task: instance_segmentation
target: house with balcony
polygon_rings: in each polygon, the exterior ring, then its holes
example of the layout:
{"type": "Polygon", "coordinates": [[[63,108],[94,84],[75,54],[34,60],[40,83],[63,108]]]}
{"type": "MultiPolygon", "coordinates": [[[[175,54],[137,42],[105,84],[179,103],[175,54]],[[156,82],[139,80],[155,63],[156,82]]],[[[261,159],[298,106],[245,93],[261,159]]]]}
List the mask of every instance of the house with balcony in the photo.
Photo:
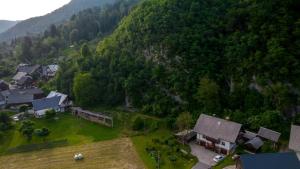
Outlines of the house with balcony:
{"type": "Polygon", "coordinates": [[[194,130],[197,134],[197,143],[204,147],[213,151],[227,155],[234,151],[236,147],[236,143],[238,136],[239,136],[242,125],[238,123],[226,120],[211,116],[203,114],[201,114],[194,128],[194,130]]]}

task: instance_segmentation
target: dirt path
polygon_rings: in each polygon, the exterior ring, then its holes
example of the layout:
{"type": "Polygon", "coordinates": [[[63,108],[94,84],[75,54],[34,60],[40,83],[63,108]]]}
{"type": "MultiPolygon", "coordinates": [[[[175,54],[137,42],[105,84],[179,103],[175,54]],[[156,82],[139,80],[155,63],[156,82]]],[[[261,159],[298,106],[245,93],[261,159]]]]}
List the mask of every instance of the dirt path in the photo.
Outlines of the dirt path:
{"type": "Polygon", "coordinates": [[[72,169],[138,169],[143,169],[145,168],[134,147],[130,139],[126,138],[120,139],[95,143],[78,146],[73,146],[51,149],[27,153],[18,154],[0,157],[0,169],[72,169]],[[83,161],[76,162],[72,159],[75,153],[82,153],[85,158],[83,161]]]}

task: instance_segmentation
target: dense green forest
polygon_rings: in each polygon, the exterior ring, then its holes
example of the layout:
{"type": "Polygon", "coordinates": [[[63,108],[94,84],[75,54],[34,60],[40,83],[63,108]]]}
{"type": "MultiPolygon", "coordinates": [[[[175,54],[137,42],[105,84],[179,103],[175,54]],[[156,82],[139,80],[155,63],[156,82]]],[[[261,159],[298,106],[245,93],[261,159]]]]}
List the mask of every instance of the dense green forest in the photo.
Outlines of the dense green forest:
{"type": "Polygon", "coordinates": [[[300,123],[300,117],[296,115],[299,109],[300,72],[298,68],[300,63],[300,2],[296,0],[250,0],[246,1],[230,0],[147,0],[140,2],[133,8],[138,1],[122,1],[104,8],[95,8],[84,11],[72,17],[70,21],[58,27],[52,25],[43,35],[33,38],[27,37],[13,41],[11,46],[15,52],[7,52],[17,60],[23,62],[31,62],[38,63],[50,61],[60,63],[60,68],[57,78],[49,83],[56,89],[72,96],[76,103],[83,107],[124,105],[142,110],[144,113],[167,118],[172,125],[180,113],[190,111],[196,121],[199,113],[214,114],[220,117],[228,117],[232,120],[242,123],[248,128],[255,130],[260,126],[267,127],[281,131],[289,130],[289,125],[282,126],[291,122],[300,123]],[[67,50],[80,50],[80,54],[71,55],[67,57],[57,57],[67,50]],[[93,46],[98,42],[97,48],[93,46]]]}
{"type": "MultiPolygon", "coordinates": [[[[59,25],[70,19],[72,15],[76,14],[81,11],[90,8],[95,7],[99,7],[116,2],[115,0],[71,0],[69,3],[54,11],[50,13],[43,16],[35,17],[18,22],[14,24],[16,26],[11,27],[2,32],[1,29],[1,20],[0,23],[0,42],[7,41],[8,41],[16,37],[22,37],[28,35],[29,35],[33,36],[45,31],[51,24],[59,25]]],[[[14,5],[18,5],[20,4],[16,4],[14,5]]]]}
{"type": "Polygon", "coordinates": [[[116,27],[122,18],[127,15],[137,0],[128,0],[124,1],[117,1],[116,3],[102,7],[97,7],[81,11],[77,14],[72,16],[71,20],[59,26],[51,25],[44,33],[37,36],[27,36],[15,39],[10,43],[1,43],[0,48],[0,78],[13,74],[16,69],[12,69],[19,63],[48,64],[59,63],[61,59],[64,59],[68,57],[70,51],[76,50],[77,47],[86,42],[94,40],[95,42],[110,34],[116,27]]]}
{"type": "Polygon", "coordinates": [[[115,105],[124,104],[139,108],[146,113],[169,118],[171,123],[182,111],[190,111],[196,118],[200,113],[215,114],[222,117],[229,116],[231,119],[245,124],[245,126],[254,130],[261,126],[282,130],[281,124],[297,121],[295,117],[299,102],[300,73],[299,69],[300,25],[299,1],[295,0],[282,1],[278,0],[248,1],[224,0],[148,0],[143,2],[131,12],[129,16],[122,20],[118,28],[112,35],[99,42],[97,49],[97,54],[91,54],[84,46],[78,66],[81,72],[75,77],[74,86],[75,99],[83,106],[89,106],[101,104],[108,105],[115,105]],[[87,102],[81,98],[92,100],[94,102],[87,102]],[[78,92],[80,88],[86,92],[78,92]]]}

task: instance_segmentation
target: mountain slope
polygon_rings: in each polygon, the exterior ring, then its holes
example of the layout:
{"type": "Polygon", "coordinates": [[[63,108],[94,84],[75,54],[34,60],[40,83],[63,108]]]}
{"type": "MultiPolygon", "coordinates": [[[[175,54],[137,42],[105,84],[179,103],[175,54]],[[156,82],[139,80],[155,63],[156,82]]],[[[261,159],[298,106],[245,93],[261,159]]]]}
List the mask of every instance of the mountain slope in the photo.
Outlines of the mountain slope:
{"type": "Polygon", "coordinates": [[[0,20],[0,33],[4,32],[10,28],[14,26],[19,22],[15,21],[10,21],[4,20],[0,20]]]}
{"type": "Polygon", "coordinates": [[[149,0],[138,6],[120,25],[113,35],[100,43],[98,49],[98,53],[90,72],[97,81],[99,88],[99,100],[105,103],[122,103],[129,97],[134,106],[141,107],[146,112],[151,112],[158,115],[167,115],[184,110],[221,114],[223,109],[247,111],[254,109],[258,112],[268,110],[282,110],[298,104],[298,97],[297,92],[300,88],[300,72],[298,68],[300,64],[300,45],[299,41],[300,33],[300,26],[299,1],[295,0],[282,1],[278,0],[270,1],[264,1],[252,0],[248,1],[228,0],[149,0]],[[262,90],[249,90],[249,86],[259,86],[262,90]]]}
{"type": "Polygon", "coordinates": [[[66,20],[67,20],[73,15],[85,9],[98,6],[101,6],[105,4],[110,4],[116,1],[114,0],[72,0],[70,3],[56,10],[49,14],[39,17],[32,18],[21,22],[16,25],[10,29],[0,35],[0,41],[4,41],[11,40],[12,38],[24,36],[28,34],[36,34],[40,33],[44,31],[52,24],[59,24],[66,20]]]}

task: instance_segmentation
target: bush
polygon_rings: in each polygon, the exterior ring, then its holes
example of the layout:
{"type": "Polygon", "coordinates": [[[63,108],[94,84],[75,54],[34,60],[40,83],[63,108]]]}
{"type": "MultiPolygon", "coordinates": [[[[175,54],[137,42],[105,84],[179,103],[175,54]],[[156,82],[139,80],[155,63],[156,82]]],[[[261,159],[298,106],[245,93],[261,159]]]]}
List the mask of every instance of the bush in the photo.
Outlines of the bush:
{"type": "Polygon", "coordinates": [[[141,129],[145,129],[145,120],[140,117],[138,117],[134,120],[133,124],[132,129],[138,131],[143,130],[141,129]]]}
{"type": "Polygon", "coordinates": [[[46,110],[45,118],[48,119],[52,119],[56,116],[56,112],[53,110],[48,110],[47,112],[46,110]]]}
{"type": "Polygon", "coordinates": [[[40,137],[44,137],[49,135],[50,133],[49,129],[45,128],[41,128],[43,129],[37,129],[34,131],[35,135],[39,136],[40,137]]]}
{"type": "Polygon", "coordinates": [[[27,105],[22,105],[21,107],[20,105],[19,112],[27,112],[27,111],[29,108],[29,106],[27,105]]]}
{"type": "Polygon", "coordinates": [[[172,162],[176,162],[177,160],[176,156],[172,155],[170,157],[169,155],[169,160],[172,162]]]}

